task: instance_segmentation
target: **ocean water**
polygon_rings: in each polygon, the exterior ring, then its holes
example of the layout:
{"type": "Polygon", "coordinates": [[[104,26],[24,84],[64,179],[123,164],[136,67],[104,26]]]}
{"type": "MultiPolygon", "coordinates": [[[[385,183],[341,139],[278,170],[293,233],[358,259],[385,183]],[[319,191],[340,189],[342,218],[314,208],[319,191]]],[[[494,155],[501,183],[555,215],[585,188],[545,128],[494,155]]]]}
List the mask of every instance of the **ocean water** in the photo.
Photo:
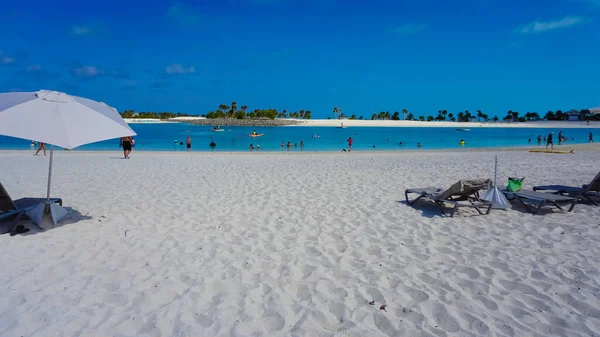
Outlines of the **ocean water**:
{"type": "MultiPolygon", "coordinates": [[[[557,136],[560,129],[540,128],[496,128],[476,127],[466,131],[457,131],[455,127],[348,127],[344,129],[333,127],[314,127],[298,126],[249,128],[245,127],[225,127],[225,132],[210,132],[210,127],[183,123],[168,123],[146,124],[130,124],[137,134],[135,150],[144,151],[185,151],[185,140],[190,135],[192,139],[192,151],[249,151],[249,144],[260,145],[261,151],[288,151],[287,145],[282,149],[281,144],[291,142],[292,146],[289,151],[301,151],[300,142],[304,142],[304,151],[339,151],[348,147],[347,140],[350,136],[354,139],[353,150],[418,150],[417,143],[421,143],[424,149],[443,149],[522,146],[537,145],[537,135],[545,136],[553,130],[555,144],[558,144],[557,136]],[[253,138],[247,136],[255,130],[265,136],[253,138]],[[212,139],[217,144],[213,150],[208,146],[212,139]],[[464,147],[459,144],[461,139],[465,141],[464,147]]],[[[563,129],[563,135],[569,139],[565,144],[587,143],[589,131],[593,133],[596,139],[600,142],[600,129],[583,126],[576,129],[563,129]]],[[[31,141],[0,136],[0,149],[9,149],[14,150],[30,148],[31,141]]],[[[75,150],[119,151],[119,140],[115,139],[86,145],[75,150]]]]}

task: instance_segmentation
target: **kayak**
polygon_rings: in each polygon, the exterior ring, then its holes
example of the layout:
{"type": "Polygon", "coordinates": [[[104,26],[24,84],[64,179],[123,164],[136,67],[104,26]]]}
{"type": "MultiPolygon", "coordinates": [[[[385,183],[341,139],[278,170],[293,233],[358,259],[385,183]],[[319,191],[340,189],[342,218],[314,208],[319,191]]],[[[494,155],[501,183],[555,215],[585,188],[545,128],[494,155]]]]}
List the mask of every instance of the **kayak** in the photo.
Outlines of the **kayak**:
{"type": "Polygon", "coordinates": [[[209,129],[209,131],[216,132],[223,132],[226,130],[222,129],[209,129]]]}
{"type": "Polygon", "coordinates": [[[456,131],[470,131],[470,129],[466,128],[457,128],[456,131]]]}
{"type": "Polygon", "coordinates": [[[263,134],[248,134],[248,137],[259,137],[265,135],[263,134]]]}

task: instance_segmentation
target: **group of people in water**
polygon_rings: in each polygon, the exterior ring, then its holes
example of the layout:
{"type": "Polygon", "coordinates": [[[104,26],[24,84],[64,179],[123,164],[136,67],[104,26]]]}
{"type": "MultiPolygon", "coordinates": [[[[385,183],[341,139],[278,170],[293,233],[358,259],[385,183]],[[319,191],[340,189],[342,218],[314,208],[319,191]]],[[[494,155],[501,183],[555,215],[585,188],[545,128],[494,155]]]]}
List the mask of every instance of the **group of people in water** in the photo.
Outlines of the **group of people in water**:
{"type": "MultiPolygon", "coordinates": [[[[135,139],[129,136],[120,138],[120,146],[123,150],[125,159],[129,159],[130,154],[135,146],[135,139]]],[[[546,148],[554,149],[554,136],[552,131],[545,137],[538,135],[537,138],[538,146],[542,144],[542,141],[546,142],[546,148]]],[[[299,147],[302,151],[305,145],[303,139],[299,143],[295,142],[293,145],[291,141],[286,142],[282,141],[279,148],[283,149],[287,148],[288,152],[299,147]]],[[[190,135],[185,141],[174,140],[174,146],[181,146],[186,145],[186,150],[191,152],[192,144],[192,140],[190,135]]],[[[44,143],[32,142],[32,147],[39,143],[39,147],[36,152],[36,156],[39,152],[43,151],[44,155],[46,154],[46,147],[44,143]]],[[[348,149],[342,149],[342,151],[347,152],[352,151],[354,140],[351,136],[346,141],[348,145],[348,149]]],[[[567,141],[561,130],[557,135],[559,145],[567,141]]],[[[250,152],[255,150],[260,151],[261,149],[260,145],[249,144],[249,148],[250,152]]],[[[209,147],[214,150],[217,146],[212,137],[210,137],[209,147]]],[[[588,140],[589,144],[594,142],[592,132],[589,132],[588,140]]],[[[466,141],[462,138],[459,142],[460,147],[466,145],[466,141]]],[[[417,148],[421,148],[424,146],[419,142],[417,142],[417,148]]],[[[397,146],[402,146],[406,144],[402,141],[400,141],[397,146]]],[[[255,131],[253,131],[252,135],[260,135],[255,131]]],[[[315,134],[311,138],[321,138],[315,134]]],[[[391,142],[391,138],[386,138],[386,142],[391,142]]],[[[527,142],[531,143],[531,138],[529,138],[527,142]]],[[[376,144],[371,146],[376,149],[376,144]]],[[[358,133],[354,133],[356,136],[358,133]]]]}
{"type": "MultiPolygon", "coordinates": [[[[292,149],[292,144],[289,140],[286,145],[284,141],[282,141],[280,145],[280,148],[283,150],[286,146],[287,148],[287,150],[289,151],[292,149]]],[[[299,144],[301,150],[305,149],[304,148],[304,142],[302,139],[299,144]]],[[[293,145],[294,149],[298,147],[298,143],[294,143],[293,145]]]]}

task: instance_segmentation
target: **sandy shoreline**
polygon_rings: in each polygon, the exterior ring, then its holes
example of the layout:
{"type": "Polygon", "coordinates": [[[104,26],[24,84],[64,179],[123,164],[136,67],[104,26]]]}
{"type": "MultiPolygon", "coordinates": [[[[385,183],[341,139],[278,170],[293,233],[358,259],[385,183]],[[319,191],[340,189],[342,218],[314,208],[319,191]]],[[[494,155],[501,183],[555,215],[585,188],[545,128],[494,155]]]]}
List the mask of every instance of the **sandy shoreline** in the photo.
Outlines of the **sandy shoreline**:
{"type": "MultiPolygon", "coordinates": [[[[0,301],[0,336],[307,336],[383,336],[547,336],[584,337],[600,335],[600,221],[600,207],[578,204],[573,213],[546,211],[534,216],[519,208],[480,216],[465,210],[453,218],[441,217],[435,207],[424,205],[413,208],[403,204],[404,188],[448,185],[465,178],[492,178],[494,155],[500,158],[498,182],[505,185],[508,176],[525,177],[524,187],[551,183],[577,185],[588,182],[598,173],[599,151],[582,151],[573,155],[558,156],[517,151],[477,151],[384,153],[307,153],[287,156],[277,153],[170,153],[134,152],[130,161],[106,152],[57,151],[54,162],[53,195],[62,197],[71,212],[59,227],[42,232],[36,230],[14,237],[0,234],[0,282],[5,286],[0,301]]],[[[45,195],[48,158],[22,151],[0,151],[0,179],[13,198],[45,195]]]]}
{"type": "MultiPolygon", "coordinates": [[[[433,127],[456,128],[478,128],[482,127],[489,128],[562,128],[566,129],[573,128],[596,128],[600,127],[600,122],[596,121],[591,121],[589,126],[584,122],[552,121],[542,121],[518,123],[490,122],[466,122],[462,123],[452,122],[440,122],[436,121],[432,122],[411,121],[375,120],[361,120],[313,119],[309,120],[297,119],[281,119],[283,120],[298,121],[302,124],[291,125],[287,125],[288,127],[293,126],[303,126],[336,127],[344,123],[344,126],[353,127],[433,127]]],[[[160,123],[183,122],[197,120],[207,118],[201,117],[178,117],[167,121],[158,119],[124,119],[128,123],[160,123]]]]}
{"type": "MultiPolygon", "coordinates": [[[[523,146],[507,147],[471,148],[466,146],[461,148],[439,149],[429,149],[425,147],[420,149],[407,149],[385,150],[353,150],[350,154],[403,154],[401,153],[411,154],[423,152],[432,153],[443,153],[496,152],[526,152],[530,150],[534,150],[545,149],[545,146],[523,146]]],[[[174,155],[267,155],[327,155],[340,152],[342,150],[324,151],[311,151],[306,149],[303,151],[283,151],[279,150],[269,151],[264,150],[260,151],[193,151],[189,152],[183,151],[165,151],[137,150],[133,152],[137,155],[151,155],[155,154],[174,155]]],[[[558,151],[600,151],[600,143],[580,143],[582,144],[560,145],[555,145],[554,149],[558,151]]],[[[68,151],[58,150],[54,153],[74,154],[113,153],[117,156],[121,154],[120,150],[115,151],[109,150],[96,151],[88,150],[78,150],[68,151]]],[[[12,153],[19,154],[35,152],[31,149],[25,150],[0,150],[0,154],[5,153],[12,153]]]]}

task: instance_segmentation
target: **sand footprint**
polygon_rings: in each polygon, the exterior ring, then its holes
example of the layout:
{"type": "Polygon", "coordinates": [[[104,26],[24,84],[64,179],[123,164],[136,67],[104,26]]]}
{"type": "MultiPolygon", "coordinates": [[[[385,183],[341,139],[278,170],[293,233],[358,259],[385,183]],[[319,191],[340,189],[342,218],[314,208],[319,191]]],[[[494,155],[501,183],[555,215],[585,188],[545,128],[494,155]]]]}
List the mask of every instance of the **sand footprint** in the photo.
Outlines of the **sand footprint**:
{"type": "Polygon", "coordinates": [[[285,320],[281,315],[274,311],[270,310],[266,310],[263,314],[262,318],[263,320],[263,325],[268,331],[272,332],[282,330],[285,325],[285,320]]]}

